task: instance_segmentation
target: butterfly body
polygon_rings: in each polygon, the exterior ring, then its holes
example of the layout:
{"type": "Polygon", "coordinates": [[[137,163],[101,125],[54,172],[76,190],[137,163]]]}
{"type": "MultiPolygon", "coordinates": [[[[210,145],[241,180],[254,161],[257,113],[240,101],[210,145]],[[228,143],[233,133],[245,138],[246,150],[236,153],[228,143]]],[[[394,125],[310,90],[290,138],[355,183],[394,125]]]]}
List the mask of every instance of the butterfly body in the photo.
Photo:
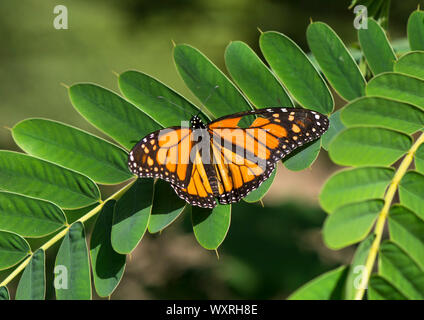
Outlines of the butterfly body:
{"type": "Polygon", "coordinates": [[[326,116],[312,110],[292,108],[267,108],[238,113],[220,118],[206,125],[196,115],[191,118],[189,127],[171,127],[151,133],[138,142],[129,153],[128,164],[131,171],[139,177],[159,178],[169,182],[178,196],[192,205],[213,209],[218,203],[227,204],[238,202],[249,193],[259,187],[273,172],[277,162],[299,147],[320,137],[328,128],[329,122],[326,116]]]}

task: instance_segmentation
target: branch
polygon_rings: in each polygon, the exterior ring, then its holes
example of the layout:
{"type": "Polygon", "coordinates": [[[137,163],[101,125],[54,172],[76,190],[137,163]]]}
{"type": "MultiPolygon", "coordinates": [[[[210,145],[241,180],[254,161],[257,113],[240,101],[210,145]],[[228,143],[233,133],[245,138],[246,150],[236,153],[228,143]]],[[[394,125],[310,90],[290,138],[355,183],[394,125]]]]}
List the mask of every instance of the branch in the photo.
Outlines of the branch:
{"type": "Polygon", "coordinates": [[[424,133],[422,133],[412,146],[402,161],[393,178],[388,189],[387,190],[384,197],[384,205],[380,213],[374,228],[375,238],[370,249],[365,265],[366,272],[364,280],[359,289],[356,290],[355,296],[355,300],[361,300],[365,292],[365,288],[367,288],[370,277],[377,255],[380,245],[385,224],[392,202],[401,180],[412,163],[414,156],[419,146],[424,143],[424,133]]]}
{"type": "MultiPolygon", "coordinates": [[[[101,201],[98,206],[97,206],[84,215],[74,222],[79,222],[84,223],[99,212],[100,212],[106,202],[110,200],[117,200],[132,186],[136,179],[134,179],[129,183],[108,198],[104,201],[101,201]]],[[[22,262],[16,268],[7,278],[0,283],[0,287],[5,286],[15,278],[26,266],[30,261],[32,257],[33,253],[29,253],[31,254],[22,262]]],[[[72,225],[66,225],[66,227],[50,239],[44,244],[39,248],[45,251],[65,236],[71,226],[72,225]]]]}

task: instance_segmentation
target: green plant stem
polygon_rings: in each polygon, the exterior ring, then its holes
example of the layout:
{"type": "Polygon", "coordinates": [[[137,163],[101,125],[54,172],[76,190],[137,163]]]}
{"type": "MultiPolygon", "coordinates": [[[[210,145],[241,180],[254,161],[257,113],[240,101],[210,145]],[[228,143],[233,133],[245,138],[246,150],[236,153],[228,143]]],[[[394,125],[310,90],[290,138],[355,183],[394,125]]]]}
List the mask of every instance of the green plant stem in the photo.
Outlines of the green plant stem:
{"type": "MultiPolygon", "coordinates": [[[[108,198],[104,201],[100,201],[98,205],[73,223],[78,222],[84,223],[99,212],[100,212],[106,202],[110,200],[116,200],[120,198],[133,184],[137,180],[135,179],[129,183],[108,198]]],[[[27,266],[30,261],[32,257],[33,253],[31,252],[28,257],[26,257],[24,261],[20,263],[12,273],[0,283],[0,287],[5,286],[9,283],[27,266]]],[[[39,248],[45,251],[65,236],[71,226],[67,224],[64,229],[51,238],[39,248]]]]}
{"type": "Polygon", "coordinates": [[[370,249],[365,265],[365,274],[360,287],[356,291],[355,296],[355,300],[360,300],[362,299],[369,282],[370,277],[377,255],[380,246],[385,224],[392,202],[401,180],[412,163],[414,156],[419,146],[424,143],[424,133],[422,133],[412,146],[403,159],[394,176],[384,196],[384,206],[380,212],[376,223],[374,229],[375,238],[370,249]]]}

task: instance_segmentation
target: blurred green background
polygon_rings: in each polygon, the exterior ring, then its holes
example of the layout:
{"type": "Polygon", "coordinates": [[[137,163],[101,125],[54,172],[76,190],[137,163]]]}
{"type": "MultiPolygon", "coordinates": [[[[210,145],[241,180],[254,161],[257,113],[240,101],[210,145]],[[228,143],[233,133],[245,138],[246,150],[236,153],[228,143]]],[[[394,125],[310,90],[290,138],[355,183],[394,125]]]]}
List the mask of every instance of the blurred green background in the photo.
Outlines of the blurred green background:
{"type": "MultiPolygon", "coordinates": [[[[145,72],[159,79],[193,101],[198,102],[184,85],[175,70],[171,55],[172,41],[190,44],[198,48],[224,71],[224,49],[232,39],[247,42],[260,56],[258,45],[259,28],[264,31],[275,30],[286,34],[307,51],[305,32],[310,20],[327,22],[338,33],[346,44],[350,45],[356,43],[356,31],[353,27],[353,13],[347,9],[351,1],[263,0],[164,0],[158,1],[114,0],[57,0],[0,0],[0,7],[0,133],[0,149],[18,150],[7,128],[28,117],[44,117],[65,122],[102,136],[73,109],[62,83],[69,85],[79,82],[94,82],[118,92],[115,73],[133,69],[145,72]],[[56,5],[65,5],[68,10],[69,30],[56,30],[53,26],[54,15],[53,10],[56,5]]],[[[289,172],[281,167],[272,188],[265,199],[265,208],[241,203],[233,206],[232,223],[227,237],[220,249],[220,261],[216,258],[215,253],[204,250],[197,244],[191,229],[189,217],[181,217],[160,235],[147,235],[129,259],[123,281],[111,299],[169,299],[208,298],[221,299],[234,298],[282,299],[309,280],[323,272],[350,260],[353,250],[331,251],[323,245],[320,231],[325,215],[318,205],[317,197],[323,182],[335,169],[323,151],[317,162],[309,169],[299,173],[289,172]]],[[[420,1],[392,1],[389,25],[390,39],[405,38],[407,18],[420,1]]]]}

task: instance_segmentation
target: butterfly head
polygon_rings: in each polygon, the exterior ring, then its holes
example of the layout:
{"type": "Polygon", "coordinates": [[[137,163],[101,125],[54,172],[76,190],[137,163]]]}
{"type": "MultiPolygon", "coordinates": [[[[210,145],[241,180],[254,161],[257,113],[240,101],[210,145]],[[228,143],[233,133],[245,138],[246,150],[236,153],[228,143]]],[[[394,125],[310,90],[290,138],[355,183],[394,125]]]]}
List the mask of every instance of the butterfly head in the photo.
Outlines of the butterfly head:
{"type": "Polygon", "coordinates": [[[194,115],[190,120],[190,126],[194,129],[202,129],[206,128],[205,124],[202,121],[198,115],[194,115]]]}

